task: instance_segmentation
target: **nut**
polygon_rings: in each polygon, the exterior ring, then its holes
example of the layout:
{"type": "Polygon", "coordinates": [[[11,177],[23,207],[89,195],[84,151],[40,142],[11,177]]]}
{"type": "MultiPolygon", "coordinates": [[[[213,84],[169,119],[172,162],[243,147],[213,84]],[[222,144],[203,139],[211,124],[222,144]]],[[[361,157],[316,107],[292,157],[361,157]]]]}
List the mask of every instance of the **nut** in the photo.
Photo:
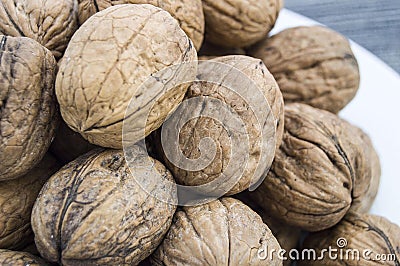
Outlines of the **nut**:
{"type": "Polygon", "coordinates": [[[279,12],[283,5],[282,0],[222,0],[218,1],[212,0],[202,0],[204,13],[206,24],[206,40],[217,45],[234,48],[240,48],[249,46],[257,42],[266,37],[268,33],[273,27],[278,16],[279,12]]]}
{"type": "Polygon", "coordinates": [[[170,112],[174,110],[183,98],[189,84],[180,85],[164,93],[165,86],[163,82],[167,82],[179,75],[195,78],[196,67],[184,65],[167,80],[151,75],[160,70],[173,65],[197,60],[196,52],[189,39],[169,13],[151,5],[132,5],[128,4],[111,7],[97,13],[81,26],[72,38],[61,63],[56,82],[56,91],[62,115],[66,123],[90,142],[100,146],[114,148],[122,148],[122,126],[126,110],[132,98],[135,106],[127,115],[133,122],[131,136],[132,143],[140,140],[159,127],[170,112]],[[143,88],[140,84],[149,79],[157,83],[150,88],[143,88]],[[146,122],[146,131],[142,128],[137,129],[141,121],[146,122]],[[146,116],[145,110],[151,109],[150,117],[146,116]]]}
{"type": "Polygon", "coordinates": [[[376,197],[378,192],[381,174],[381,170],[380,161],[377,153],[369,137],[360,129],[354,128],[355,131],[354,136],[360,137],[362,141],[364,150],[364,155],[367,159],[366,158],[367,165],[360,167],[365,169],[366,173],[365,175],[360,175],[355,181],[355,185],[352,198],[353,198],[350,210],[351,211],[359,213],[367,213],[370,209],[376,197]]]}
{"type": "Polygon", "coordinates": [[[54,90],[54,85],[56,62],[51,52],[33,40],[23,37],[9,37],[0,35],[0,82],[1,86],[0,97],[0,181],[16,178],[25,174],[40,161],[49,147],[58,123],[58,115],[54,90]]]}
{"type": "Polygon", "coordinates": [[[285,30],[271,37],[251,48],[248,52],[251,56],[262,59],[277,81],[282,91],[284,99],[286,103],[295,102],[299,102],[336,113],[346,106],[354,97],[359,87],[360,78],[358,65],[347,39],[341,35],[334,31],[320,26],[314,26],[310,27],[298,27],[285,30]]]}
{"type": "Polygon", "coordinates": [[[115,150],[95,150],[77,159],[64,167],[49,179],[38,196],[32,214],[32,227],[35,234],[36,246],[43,257],[52,262],[57,262],[63,265],[135,265],[152,253],[159,244],[170,226],[176,206],[159,200],[158,196],[173,201],[177,201],[176,187],[166,187],[155,178],[160,176],[172,182],[173,178],[162,164],[146,155],[143,149],[138,146],[134,146],[128,151],[135,156],[132,162],[136,170],[132,175],[124,158],[124,152],[115,150]],[[137,180],[146,179],[149,191],[144,191],[137,180]],[[155,165],[150,169],[145,167],[149,162],[155,165]]]}
{"type": "Polygon", "coordinates": [[[56,156],[58,160],[64,164],[68,163],[82,155],[96,148],[98,146],[93,145],[88,142],[78,133],[72,130],[62,121],[57,131],[54,139],[50,147],[50,151],[56,156]]]}
{"type": "Polygon", "coordinates": [[[68,42],[78,27],[77,19],[78,15],[77,10],[78,6],[76,0],[47,1],[43,0],[16,1],[12,0],[2,0],[0,6],[0,34],[16,37],[28,37],[35,40],[50,50],[57,59],[61,58],[64,51],[67,46],[68,42]]]}
{"type": "MultiPolygon", "coordinates": [[[[274,79],[261,60],[245,56],[227,56],[216,58],[209,62],[217,62],[230,67],[226,69],[211,69],[210,71],[217,72],[222,83],[196,82],[188,89],[187,99],[196,99],[196,102],[191,102],[191,108],[196,105],[195,109],[199,112],[198,117],[187,122],[179,132],[179,147],[185,158],[177,158],[177,160],[195,159],[201,157],[201,140],[210,137],[216,144],[216,154],[209,164],[200,170],[192,170],[181,166],[181,161],[175,163],[175,158],[167,157],[170,147],[163,144],[164,159],[168,167],[172,171],[177,182],[189,186],[200,186],[218,180],[221,176],[236,182],[222,182],[221,187],[223,194],[231,195],[241,192],[260,179],[264,170],[270,167],[274,154],[274,149],[269,146],[269,142],[275,141],[267,138],[276,138],[276,145],[278,146],[283,133],[283,102],[281,93],[274,79]],[[259,108],[265,100],[262,96],[259,100],[253,92],[249,93],[254,98],[250,99],[228,87],[223,83],[233,68],[248,77],[257,87],[270,105],[274,119],[270,124],[267,115],[263,121],[258,121],[253,107],[259,108]],[[241,147],[233,147],[232,136],[227,129],[229,120],[223,117],[234,118],[233,112],[220,118],[210,117],[207,113],[211,109],[219,110],[220,107],[209,99],[218,100],[227,105],[238,114],[246,130],[247,142],[240,143],[241,147]],[[242,160],[248,156],[248,163],[244,169],[240,169],[246,163],[232,162],[233,153],[239,153],[243,156],[236,156],[242,160]],[[262,133],[267,128],[278,127],[276,134],[270,135],[262,133]],[[238,173],[243,173],[237,180],[232,176],[238,173]],[[261,173],[256,170],[262,168],[261,173]],[[246,150],[248,144],[248,155],[246,150]]],[[[193,111],[187,108],[179,115],[178,119],[182,119],[193,111]]],[[[170,137],[173,133],[166,132],[170,137]]],[[[235,82],[244,82],[239,79],[235,82]]],[[[266,113],[271,111],[261,110],[266,113]]],[[[237,84],[243,87],[242,83],[237,84]]]]}
{"type": "Polygon", "coordinates": [[[258,259],[258,250],[266,246],[270,249],[280,250],[279,244],[267,226],[262,221],[260,217],[248,207],[239,201],[232,198],[224,198],[202,205],[191,207],[184,207],[175,214],[173,222],[170,229],[162,243],[151,257],[152,262],[156,265],[282,265],[282,261],[277,258],[262,260],[258,259]]]}
{"type": "Polygon", "coordinates": [[[196,49],[199,50],[203,41],[204,33],[204,15],[201,0],[159,0],[99,0],[95,1],[91,0],[78,0],[79,4],[79,20],[81,24],[87,20],[91,16],[97,12],[112,6],[122,4],[150,4],[163,9],[168,12],[178,21],[180,26],[192,41],[196,49]]]}
{"type": "Polygon", "coordinates": [[[364,136],[360,134],[360,130],[331,113],[302,104],[288,104],[285,108],[285,128],[282,145],[276,153],[275,159],[270,171],[262,184],[253,192],[249,194],[266,212],[288,224],[310,231],[319,231],[337,224],[348,211],[353,200],[357,202],[364,196],[370,186],[374,166],[370,155],[373,148],[370,142],[365,142],[364,136]]]}
{"type": "Polygon", "coordinates": [[[30,223],[31,217],[31,212],[36,198],[44,184],[51,175],[59,169],[59,165],[55,158],[48,153],[41,162],[26,175],[17,179],[0,182],[0,248],[5,249],[14,249],[21,248],[30,243],[28,238],[32,235],[32,231],[30,223]]]}
{"type": "Polygon", "coordinates": [[[48,265],[45,261],[40,258],[30,254],[26,252],[14,251],[2,249],[0,249],[0,264],[3,265],[19,265],[40,266],[44,266],[48,265]]]}
{"type": "MultiPolygon", "coordinates": [[[[270,229],[272,233],[277,240],[282,249],[289,253],[292,250],[298,248],[299,241],[302,235],[302,231],[298,228],[290,226],[283,222],[274,218],[261,207],[253,201],[249,191],[245,191],[234,196],[239,199],[257,213],[261,217],[263,221],[270,229]]],[[[292,265],[292,260],[287,256],[285,256],[289,259],[284,260],[283,263],[284,266],[288,266],[292,265]]]]}
{"type": "Polygon", "coordinates": [[[345,265],[354,266],[363,265],[367,266],[384,265],[399,265],[400,261],[400,227],[386,219],[378,216],[365,214],[352,214],[346,216],[339,224],[334,227],[327,230],[309,235],[305,240],[303,244],[303,248],[314,249],[316,254],[320,255],[323,249],[331,247],[339,252],[333,254],[339,255],[342,251],[342,259],[334,260],[330,259],[326,252],[322,260],[304,261],[299,262],[300,265],[345,265]],[[386,261],[383,259],[379,260],[378,256],[382,258],[382,255],[386,257],[386,261]],[[389,259],[389,255],[394,257],[389,259]]]}

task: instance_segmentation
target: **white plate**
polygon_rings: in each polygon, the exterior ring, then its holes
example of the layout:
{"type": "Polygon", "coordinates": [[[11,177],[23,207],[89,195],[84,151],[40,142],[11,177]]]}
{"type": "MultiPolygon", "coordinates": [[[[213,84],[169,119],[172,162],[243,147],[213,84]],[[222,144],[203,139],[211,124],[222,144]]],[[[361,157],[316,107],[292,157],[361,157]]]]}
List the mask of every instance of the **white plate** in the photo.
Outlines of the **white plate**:
{"type": "MultiPolygon", "coordinates": [[[[400,127],[398,115],[400,117],[400,75],[371,53],[356,43],[352,42],[352,49],[358,61],[360,68],[361,81],[359,90],[355,98],[345,109],[340,112],[341,117],[363,129],[371,138],[380,157],[382,172],[381,182],[377,198],[371,210],[371,213],[385,217],[400,226],[400,191],[396,191],[400,188],[400,127]]],[[[272,34],[276,33],[290,27],[315,25],[320,23],[286,9],[281,12],[272,34]]]]}

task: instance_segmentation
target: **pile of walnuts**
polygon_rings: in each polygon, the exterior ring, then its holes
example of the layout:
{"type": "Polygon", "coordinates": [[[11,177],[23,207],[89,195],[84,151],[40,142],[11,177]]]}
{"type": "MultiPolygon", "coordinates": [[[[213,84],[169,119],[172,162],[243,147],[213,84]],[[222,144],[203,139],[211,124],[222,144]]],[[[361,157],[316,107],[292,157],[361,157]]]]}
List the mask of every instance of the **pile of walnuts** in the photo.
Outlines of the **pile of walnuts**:
{"type": "Polygon", "coordinates": [[[340,118],[338,114],[356,95],[360,80],[358,64],[347,39],[334,31],[320,26],[291,28],[269,37],[283,5],[282,0],[101,0],[19,1],[3,0],[0,6],[0,265],[267,265],[376,265],[364,256],[360,260],[323,258],[318,261],[312,258],[282,256],[280,250],[314,250],[320,254],[330,246],[337,247],[345,239],[346,245],[338,247],[372,251],[369,255],[392,254],[386,265],[400,265],[400,227],[384,218],[367,214],[377,194],[381,172],[379,158],[369,137],[359,128],[340,118]]]}

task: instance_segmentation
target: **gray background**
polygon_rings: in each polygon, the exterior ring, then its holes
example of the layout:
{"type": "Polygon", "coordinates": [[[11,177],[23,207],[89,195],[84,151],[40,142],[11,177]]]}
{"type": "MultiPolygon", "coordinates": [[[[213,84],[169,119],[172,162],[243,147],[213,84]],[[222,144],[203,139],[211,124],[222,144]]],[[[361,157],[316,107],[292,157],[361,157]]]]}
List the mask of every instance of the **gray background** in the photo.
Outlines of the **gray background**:
{"type": "Polygon", "coordinates": [[[353,40],[379,57],[400,74],[400,0],[382,0],[378,1],[368,0],[292,0],[285,0],[285,7],[291,10],[316,20],[332,28],[353,40]]]}

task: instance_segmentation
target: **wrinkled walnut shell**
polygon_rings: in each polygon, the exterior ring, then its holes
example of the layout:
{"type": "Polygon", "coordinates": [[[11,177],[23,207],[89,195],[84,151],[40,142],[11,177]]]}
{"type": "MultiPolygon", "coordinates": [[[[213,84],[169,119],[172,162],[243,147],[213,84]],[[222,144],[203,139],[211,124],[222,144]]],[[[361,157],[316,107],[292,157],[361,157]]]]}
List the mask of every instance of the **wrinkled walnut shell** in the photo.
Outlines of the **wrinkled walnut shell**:
{"type": "Polygon", "coordinates": [[[64,52],[70,39],[78,27],[78,6],[76,0],[60,0],[56,1],[36,0],[23,1],[3,0],[0,5],[0,34],[18,37],[28,37],[35,40],[50,50],[56,58],[60,58],[64,52]]]}
{"type": "MultiPolygon", "coordinates": [[[[259,214],[263,221],[270,229],[272,233],[277,240],[282,249],[288,252],[293,249],[297,249],[302,235],[302,231],[298,228],[290,226],[283,222],[274,218],[261,207],[256,203],[249,196],[250,191],[245,191],[234,196],[239,199],[253,210],[258,214],[259,214]]],[[[284,266],[292,266],[292,260],[286,256],[288,258],[282,262],[284,266]]]]}
{"type": "Polygon", "coordinates": [[[1,87],[0,94],[0,181],[16,178],[25,174],[41,160],[50,145],[58,123],[58,114],[54,89],[56,62],[51,52],[33,40],[25,37],[9,37],[0,35],[0,83],[1,87]]]}
{"type": "Polygon", "coordinates": [[[258,258],[258,251],[262,248],[266,246],[271,249],[280,250],[279,244],[269,229],[255,212],[241,202],[232,198],[224,198],[202,205],[191,207],[184,207],[175,214],[173,223],[162,243],[151,257],[153,265],[251,265],[282,265],[282,261],[277,258],[262,260],[258,258]]]}
{"type": "Polygon", "coordinates": [[[81,24],[87,20],[91,16],[97,12],[112,6],[123,4],[150,4],[167,11],[178,21],[180,26],[192,41],[196,49],[199,50],[203,41],[204,35],[204,26],[205,28],[203,9],[201,0],[159,0],[99,0],[95,1],[91,0],[78,0],[79,4],[79,20],[81,24]]]}
{"type": "Polygon", "coordinates": [[[59,169],[59,165],[55,158],[48,153],[41,162],[26,175],[14,180],[0,182],[0,248],[7,249],[14,249],[21,248],[28,244],[32,233],[30,222],[31,218],[31,212],[36,198],[44,184],[51,175],[59,169]]]}
{"type": "MultiPolygon", "coordinates": [[[[220,72],[221,83],[216,84],[202,81],[196,82],[189,87],[186,99],[200,99],[191,105],[199,105],[195,108],[199,113],[196,118],[189,121],[183,126],[179,133],[179,146],[184,158],[179,157],[180,163],[187,158],[195,159],[201,156],[200,144],[203,138],[211,138],[216,147],[216,155],[203,169],[192,171],[173,163],[166,155],[170,147],[163,144],[164,159],[168,167],[173,173],[177,183],[189,186],[200,186],[224,178],[232,179],[236,183],[224,182],[218,188],[222,188],[222,194],[231,195],[241,192],[258,181],[264,173],[256,171],[260,167],[264,170],[270,168],[274,155],[274,149],[270,147],[271,137],[278,148],[283,132],[283,100],[279,89],[274,79],[261,60],[245,56],[221,56],[210,61],[224,64],[230,67],[223,69],[211,69],[220,72]],[[212,109],[219,109],[218,105],[208,99],[216,99],[226,104],[239,115],[247,131],[248,142],[243,142],[241,147],[233,147],[231,136],[224,127],[228,127],[220,117],[208,117],[207,113],[212,109]],[[225,87],[224,83],[232,68],[241,72],[255,84],[265,99],[255,97],[253,92],[249,93],[253,98],[249,99],[230,88],[225,87]],[[258,121],[252,108],[262,106],[263,102],[268,102],[272,110],[262,110],[266,113],[272,112],[274,122],[270,123],[269,116],[264,117],[264,121],[258,121]],[[249,155],[248,163],[244,169],[240,168],[246,163],[238,162],[232,162],[233,153],[240,152],[244,156],[238,156],[242,159],[249,155]],[[266,134],[264,130],[275,127],[276,131],[273,136],[266,134]],[[235,174],[241,171],[241,175],[236,181],[228,172],[235,174]],[[246,155],[245,146],[250,145],[246,155]]],[[[179,119],[185,117],[186,113],[179,116],[179,119]]],[[[229,116],[233,117],[235,115],[229,112],[229,116]]],[[[172,134],[166,131],[167,136],[172,134]]]]}
{"type": "Polygon", "coordinates": [[[161,184],[156,177],[160,175],[167,180],[173,182],[172,176],[161,163],[147,156],[141,147],[135,146],[129,151],[136,156],[132,162],[136,170],[133,176],[127,165],[122,151],[110,150],[95,150],[77,159],[64,167],[49,179],[41,191],[35,204],[32,214],[32,227],[35,234],[35,243],[42,256],[52,262],[58,262],[64,265],[135,265],[152,253],[161,241],[170,226],[176,206],[160,200],[155,197],[162,197],[174,202],[177,200],[176,187],[166,187],[161,184]],[[147,193],[137,181],[145,179],[150,190],[147,193]],[[153,169],[145,168],[149,162],[154,164],[153,169]]]}
{"type": "Polygon", "coordinates": [[[186,64],[174,72],[172,77],[157,77],[151,76],[156,72],[170,66],[185,62],[192,62],[197,60],[197,55],[190,40],[169,13],[151,5],[134,5],[128,4],[111,7],[97,13],[81,26],[72,38],[61,63],[56,82],[56,91],[62,115],[65,121],[74,131],[78,132],[91,143],[104,147],[117,148],[122,148],[122,128],[126,110],[132,98],[135,107],[127,115],[132,123],[131,142],[137,142],[159,127],[170,112],[174,110],[183,98],[189,84],[183,84],[165,92],[165,83],[174,80],[175,76],[195,77],[196,71],[196,66],[186,64]],[[155,84],[150,88],[140,87],[145,80],[150,80],[155,84]],[[151,110],[148,118],[145,110],[151,110]]]}
{"type": "Polygon", "coordinates": [[[44,260],[31,254],[26,252],[14,251],[2,249],[0,249],[0,264],[3,265],[24,266],[44,266],[48,265],[44,260]]]}
{"type": "Polygon", "coordinates": [[[274,26],[280,10],[283,6],[283,0],[221,0],[217,1],[213,0],[202,0],[203,4],[204,15],[206,23],[206,40],[217,45],[225,47],[238,48],[246,47],[251,45],[266,37],[268,33],[274,26]]]}
{"type": "Polygon", "coordinates": [[[330,29],[319,26],[314,26],[310,27],[298,27],[285,30],[269,38],[253,47],[247,52],[252,56],[262,59],[277,81],[282,91],[285,103],[295,102],[299,102],[336,113],[345,107],[355,96],[359,87],[360,77],[358,64],[352,51],[348,40],[338,33],[330,29]]]}
{"type": "Polygon", "coordinates": [[[262,184],[253,192],[248,195],[269,214],[291,225],[310,231],[319,231],[337,224],[348,211],[352,203],[365,196],[371,183],[374,165],[370,155],[373,148],[370,142],[365,142],[364,136],[359,134],[362,131],[331,113],[302,104],[287,104],[285,108],[285,128],[282,145],[276,153],[275,159],[270,171],[262,184]]]}
{"type": "Polygon", "coordinates": [[[60,125],[55,135],[55,137],[50,147],[50,151],[58,160],[64,164],[68,163],[82,155],[98,147],[94,145],[85,140],[79,133],[75,132],[66,125],[65,122],[61,121],[60,125]]]}
{"type": "Polygon", "coordinates": [[[400,227],[385,218],[373,215],[363,214],[352,214],[346,216],[341,222],[334,227],[327,230],[309,235],[305,240],[303,244],[303,248],[314,249],[317,254],[321,254],[322,250],[331,247],[338,250],[335,254],[339,256],[341,249],[344,254],[350,255],[344,255],[342,260],[334,260],[330,259],[327,252],[322,260],[306,261],[301,261],[299,265],[326,265],[337,266],[341,265],[356,266],[361,265],[365,266],[388,265],[399,265],[400,261],[400,227]],[[394,259],[380,260],[374,261],[377,255],[388,255],[393,254],[394,259]],[[353,258],[349,251],[359,251],[359,259],[353,258]],[[370,250],[370,252],[363,254],[365,250],[370,250]]]}

